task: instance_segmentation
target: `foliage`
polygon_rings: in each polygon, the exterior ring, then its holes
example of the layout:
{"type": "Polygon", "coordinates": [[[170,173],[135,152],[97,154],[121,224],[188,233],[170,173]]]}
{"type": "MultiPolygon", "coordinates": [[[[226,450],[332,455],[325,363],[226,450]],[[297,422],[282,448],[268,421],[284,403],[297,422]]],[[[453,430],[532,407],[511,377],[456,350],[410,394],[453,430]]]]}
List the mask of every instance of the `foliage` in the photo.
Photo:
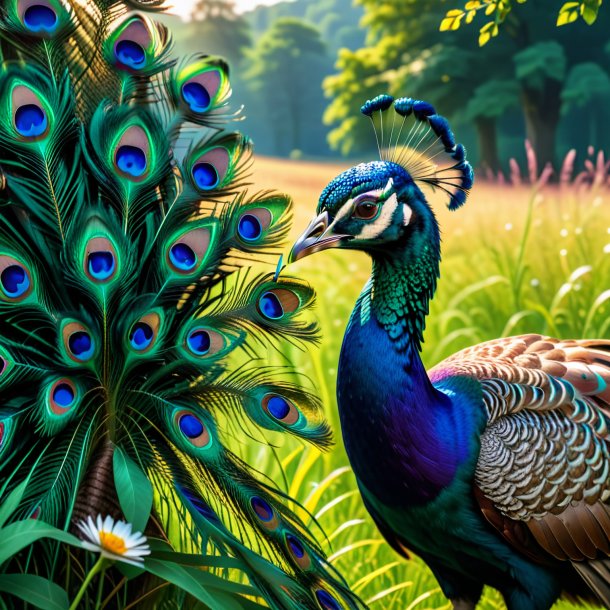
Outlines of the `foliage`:
{"type": "MultiPolygon", "coordinates": [[[[167,584],[171,583],[211,608],[220,603],[227,608],[249,608],[253,610],[264,607],[246,599],[242,595],[257,596],[254,588],[229,581],[216,575],[225,568],[239,569],[239,561],[226,557],[215,557],[204,555],[185,555],[175,552],[165,541],[149,539],[153,552],[140,569],[125,571],[132,576],[138,576],[145,572],[162,578],[167,584]]],[[[82,548],[81,541],[71,534],[35,519],[6,522],[15,513],[27,486],[23,484],[14,489],[0,506],[0,535],[2,539],[2,548],[0,552],[0,565],[4,564],[37,541],[46,540],[55,540],[78,550],[82,548]]],[[[17,572],[0,575],[0,592],[10,595],[43,610],[68,610],[69,598],[65,589],[51,579],[36,574],[17,572]]],[[[67,572],[65,585],[68,590],[72,581],[80,579],[75,570],[67,572]]],[[[102,589],[100,584],[95,605],[91,599],[86,606],[100,608],[102,589]]],[[[6,608],[0,599],[0,607],[6,608]]],[[[118,596],[113,602],[118,605],[118,596]]],[[[109,599],[118,593],[117,589],[109,599]]],[[[148,596],[145,590],[143,596],[148,596]]]]}
{"type": "Polygon", "coordinates": [[[505,33],[482,53],[468,29],[447,26],[447,31],[439,32],[438,24],[447,11],[446,3],[436,0],[428,2],[424,13],[418,0],[375,2],[371,0],[359,0],[366,11],[362,23],[368,28],[367,44],[358,50],[340,52],[336,73],[325,80],[325,91],[330,100],[324,121],[334,126],[329,135],[330,145],[346,155],[372,150],[374,142],[362,123],[358,125],[358,110],[363,101],[381,92],[422,98],[430,101],[455,124],[468,123],[474,127],[478,141],[478,163],[499,171],[503,148],[518,146],[525,136],[531,141],[542,167],[548,162],[554,164],[556,151],[571,145],[571,140],[575,140],[580,151],[589,143],[580,139],[579,133],[585,132],[590,142],[593,129],[600,131],[600,142],[607,138],[602,100],[583,93],[577,121],[561,120],[573,106],[574,86],[567,81],[578,64],[596,64],[601,72],[608,74],[606,27],[610,13],[601,11],[599,27],[589,29],[584,22],[575,24],[568,29],[558,28],[544,18],[555,4],[555,0],[541,0],[526,4],[506,17],[505,33]],[[564,85],[569,87],[569,92],[563,96],[564,85]],[[493,100],[499,104],[493,109],[493,100]]]}
{"type": "Polygon", "coordinates": [[[259,117],[269,117],[259,127],[253,122],[248,124],[248,130],[255,142],[262,126],[266,129],[265,137],[273,141],[275,153],[287,156],[296,149],[315,155],[320,130],[321,116],[324,102],[321,87],[322,78],[331,70],[324,44],[317,29],[301,19],[286,17],[277,20],[259,39],[254,48],[247,52],[243,78],[250,95],[249,112],[259,117]]]}
{"type": "MultiPolygon", "coordinates": [[[[479,45],[483,46],[499,33],[500,26],[507,18],[513,9],[513,0],[468,0],[464,5],[463,9],[449,9],[440,23],[440,31],[458,30],[463,24],[471,24],[478,13],[491,18],[479,29],[479,45]]],[[[556,25],[560,26],[572,23],[580,17],[590,26],[596,21],[602,0],[578,0],[565,2],[561,7],[557,16],[556,25]]],[[[528,0],[515,0],[515,4],[523,4],[528,0]]]]}
{"type": "Polygon", "coordinates": [[[246,13],[245,17],[248,21],[256,38],[264,34],[278,18],[291,17],[299,18],[316,25],[327,47],[329,57],[334,58],[340,48],[359,48],[364,42],[364,34],[359,25],[359,21],[363,13],[362,8],[355,4],[350,0],[295,0],[288,2],[281,2],[269,6],[259,5],[253,11],[246,13]]]}
{"type": "Polygon", "coordinates": [[[246,20],[235,12],[235,3],[229,0],[198,0],[193,9],[192,20],[188,25],[188,33],[181,43],[194,49],[201,47],[204,40],[207,52],[223,56],[233,65],[237,66],[243,57],[247,48],[251,46],[250,26],[246,20]]]}

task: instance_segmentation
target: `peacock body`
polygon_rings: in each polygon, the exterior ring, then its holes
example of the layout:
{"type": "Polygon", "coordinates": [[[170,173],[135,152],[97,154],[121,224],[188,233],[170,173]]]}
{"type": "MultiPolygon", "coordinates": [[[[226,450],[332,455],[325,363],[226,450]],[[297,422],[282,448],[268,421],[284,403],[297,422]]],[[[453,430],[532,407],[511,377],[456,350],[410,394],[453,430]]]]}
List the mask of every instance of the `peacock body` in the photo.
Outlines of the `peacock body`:
{"type": "Polygon", "coordinates": [[[292,249],[292,260],[332,246],[369,252],[373,264],[372,275],[358,300],[347,327],[338,368],[337,395],[344,442],[365,504],[382,534],[396,551],[408,558],[408,548],[423,557],[456,610],[474,609],[485,584],[500,590],[510,610],[548,610],[561,594],[599,600],[610,608],[610,436],[607,428],[610,415],[610,340],[561,341],[533,334],[496,340],[465,349],[426,372],[419,355],[425,320],[439,275],[440,237],[437,221],[419,185],[426,183],[448,194],[450,210],[463,204],[474,179],[462,146],[456,143],[446,120],[425,102],[381,96],[363,105],[363,113],[381,124],[379,145],[383,160],[354,166],[330,182],[320,197],[318,215],[292,249]],[[390,140],[384,144],[383,120],[390,140]],[[400,146],[402,135],[412,147],[400,146]],[[412,130],[402,129],[411,120],[412,130]]]}
{"type": "MultiPolygon", "coordinates": [[[[5,0],[0,15],[2,66],[0,72],[0,319],[0,496],[10,507],[9,528],[33,519],[76,533],[79,521],[99,514],[128,519],[151,538],[161,539],[165,560],[171,550],[211,557],[205,567],[211,574],[243,573],[232,599],[217,579],[206,590],[206,607],[353,608],[360,604],[328,565],[318,544],[286,497],[226,446],[231,435],[247,442],[266,441],[265,430],[290,434],[325,448],[331,438],[316,398],[298,385],[290,372],[256,362],[269,349],[281,350],[281,340],[303,343],[315,339],[316,326],[298,316],[313,303],[313,290],[297,279],[249,270],[254,259],[277,254],[290,223],[290,198],[270,191],[249,196],[245,189],[251,149],[249,139],[225,127],[237,115],[229,110],[228,66],[221,58],[202,55],[173,60],[168,30],[141,12],[161,11],[161,0],[5,0]]],[[[5,573],[18,568],[66,583],[71,574],[86,574],[92,559],[72,553],[67,564],[61,545],[46,541],[29,546],[2,567],[5,573]]],[[[131,599],[120,576],[107,578],[105,596],[117,585],[125,605],[131,599]]],[[[157,557],[156,573],[163,577],[170,569],[157,557]]],[[[135,598],[146,587],[135,580],[135,598]]]]}

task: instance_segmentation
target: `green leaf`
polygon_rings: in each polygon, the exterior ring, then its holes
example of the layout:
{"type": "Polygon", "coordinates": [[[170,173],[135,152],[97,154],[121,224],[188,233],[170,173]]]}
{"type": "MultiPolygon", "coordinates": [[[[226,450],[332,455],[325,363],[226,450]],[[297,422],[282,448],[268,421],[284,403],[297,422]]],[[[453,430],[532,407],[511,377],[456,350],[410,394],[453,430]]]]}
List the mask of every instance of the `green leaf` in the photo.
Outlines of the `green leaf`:
{"type": "Polygon", "coordinates": [[[29,480],[29,477],[12,490],[12,491],[0,506],[0,528],[4,526],[9,517],[15,512],[22,498],[29,480]]]}
{"type": "Polygon", "coordinates": [[[0,564],[4,563],[13,555],[34,542],[42,538],[49,538],[75,546],[80,548],[81,544],[76,537],[41,521],[30,519],[9,524],[2,529],[0,549],[0,564]]]}
{"type": "Polygon", "coordinates": [[[113,460],[114,480],[121,508],[128,522],[132,524],[133,529],[137,531],[144,531],[147,522],[152,508],[153,496],[152,486],[148,478],[137,464],[122,451],[120,447],[116,447],[114,451],[113,460]]]}
{"type": "Polygon", "coordinates": [[[145,561],[145,567],[147,571],[177,586],[212,608],[223,608],[223,610],[240,610],[244,607],[242,603],[245,599],[239,594],[243,589],[243,585],[213,575],[208,572],[150,558],[145,561]]]}
{"type": "Polygon", "coordinates": [[[557,41],[544,41],[531,45],[513,56],[515,62],[517,79],[526,83],[529,88],[542,89],[545,79],[563,81],[565,77],[567,62],[565,50],[557,41]]]}
{"type": "Polygon", "coordinates": [[[596,21],[598,13],[598,10],[595,8],[583,5],[582,16],[585,21],[588,25],[592,25],[596,21]]]}
{"type": "Polygon", "coordinates": [[[465,12],[459,9],[453,9],[448,11],[439,28],[441,32],[443,31],[458,30],[461,24],[461,21],[465,14],[465,12]]]}
{"type": "Polygon", "coordinates": [[[130,564],[118,561],[115,565],[115,568],[119,571],[129,580],[136,578],[140,576],[145,572],[144,568],[140,567],[130,564]]]}
{"type": "Polygon", "coordinates": [[[69,606],[69,601],[68,596],[64,589],[51,581],[36,575],[24,574],[0,574],[0,592],[8,593],[36,607],[46,610],[66,610],[69,606]]]}

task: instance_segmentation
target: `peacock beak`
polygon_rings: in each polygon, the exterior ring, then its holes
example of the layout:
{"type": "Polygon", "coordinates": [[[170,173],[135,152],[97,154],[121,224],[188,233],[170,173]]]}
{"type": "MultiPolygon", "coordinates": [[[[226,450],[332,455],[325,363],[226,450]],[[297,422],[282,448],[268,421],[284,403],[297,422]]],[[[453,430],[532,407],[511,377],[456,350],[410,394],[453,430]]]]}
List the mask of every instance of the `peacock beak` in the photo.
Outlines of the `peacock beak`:
{"type": "Polygon", "coordinates": [[[338,246],[352,238],[352,236],[334,233],[329,218],[328,212],[324,211],[314,219],[303,233],[297,240],[293,246],[288,258],[288,263],[292,263],[313,253],[338,246]]]}

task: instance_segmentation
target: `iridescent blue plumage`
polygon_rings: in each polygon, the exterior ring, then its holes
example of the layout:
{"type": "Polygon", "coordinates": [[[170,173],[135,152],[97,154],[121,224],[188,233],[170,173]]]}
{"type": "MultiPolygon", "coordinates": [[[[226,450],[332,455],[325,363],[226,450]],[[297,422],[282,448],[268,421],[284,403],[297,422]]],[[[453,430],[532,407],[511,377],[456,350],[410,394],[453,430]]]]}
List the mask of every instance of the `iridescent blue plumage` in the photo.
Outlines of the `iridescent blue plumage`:
{"type": "MultiPolygon", "coordinates": [[[[419,354],[429,304],[439,276],[440,240],[439,226],[420,186],[428,185],[446,190],[450,210],[463,204],[474,177],[462,146],[457,144],[447,121],[425,102],[405,98],[392,102],[397,114],[415,124],[406,141],[418,141],[422,131],[431,133],[432,144],[421,144],[422,153],[391,141],[387,149],[380,117],[378,142],[383,160],[357,165],[338,176],[322,191],[316,217],[293,247],[292,260],[332,247],[365,251],[372,258],[372,276],[358,300],[346,330],[338,366],[337,397],[345,447],[366,506],[387,542],[400,554],[417,553],[427,562],[455,609],[473,610],[485,584],[500,590],[509,610],[548,610],[562,592],[591,598],[594,593],[610,608],[610,432],[610,341],[558,341],[533,335],[498,340],[462,351],[427,373],[419,354]],[[443,156],[449,169],[438,170],[443,156]]],[[[380,96],[362,106],[364,114],[372,119],[390,114],[390,96],[380,96]]]]}

